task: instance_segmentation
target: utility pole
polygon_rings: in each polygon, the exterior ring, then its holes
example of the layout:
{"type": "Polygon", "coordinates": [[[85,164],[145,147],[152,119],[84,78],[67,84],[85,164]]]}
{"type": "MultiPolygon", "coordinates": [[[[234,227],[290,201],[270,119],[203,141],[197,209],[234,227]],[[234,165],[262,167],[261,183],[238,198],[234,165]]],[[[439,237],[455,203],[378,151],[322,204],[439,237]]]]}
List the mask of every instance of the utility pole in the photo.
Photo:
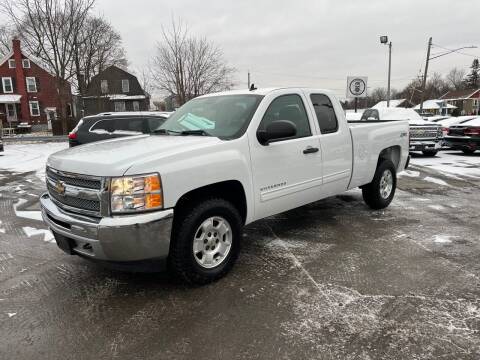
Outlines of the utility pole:
{"type": "Polygon", "coordinates": [[[248,89],[250,89],[251,83],[250,76],[250,72],[248,69],[248,89]]]}
{"type": "Polygon", "coordinates": [[[426,61],[424,74],[422,84],[422,88],[420,106],[420,115],[423,111],[423,107],[424,97],[425,92],[427,75],[430,57],[430,53],[432,44],[432,37],[430,37],[429,40],[428,44],[427,51],[426,61]]]}
{"type": "Polygon", "coordinates": [[[390,40],[389,47],[389,59],[388,76],[387,95],[387,107],[391,106],[390,105],[391,89],[391,55],[392,47],[392,43],[390,40]]]}
{"type": "Polygon", "coordinates": [[[388,75],[387,94],[387,107],[391,106],[390,105],[390,98],[391,88],[390,84],[391,80],[391,59],[392,41],[388,42],[388,36],[380,36],[380,43],[389,46],[389,56],[388,71],[388,75]]]}

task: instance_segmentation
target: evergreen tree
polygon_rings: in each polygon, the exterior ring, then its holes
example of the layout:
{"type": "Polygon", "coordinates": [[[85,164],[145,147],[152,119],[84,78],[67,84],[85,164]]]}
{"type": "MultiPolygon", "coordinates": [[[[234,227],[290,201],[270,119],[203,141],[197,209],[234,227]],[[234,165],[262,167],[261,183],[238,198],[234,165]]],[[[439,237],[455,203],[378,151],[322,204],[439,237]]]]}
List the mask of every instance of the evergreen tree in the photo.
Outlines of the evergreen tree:
{"type": "Polygon", "coordinates": [[[478,59],[474,59],[471,66],[471,71],[467,76],[465,80],[465,86],[470,89],[478,89],[480,86],[480,66],[479,61],[478,59]]]}

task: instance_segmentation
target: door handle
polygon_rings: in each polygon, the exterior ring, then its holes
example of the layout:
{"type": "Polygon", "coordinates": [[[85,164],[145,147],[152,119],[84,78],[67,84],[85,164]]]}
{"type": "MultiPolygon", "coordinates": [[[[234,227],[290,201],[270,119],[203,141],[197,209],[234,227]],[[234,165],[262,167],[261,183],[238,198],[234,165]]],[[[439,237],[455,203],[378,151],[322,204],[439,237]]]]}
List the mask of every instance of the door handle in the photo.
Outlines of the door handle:
{"type": "Polygon", "coordinates": [[[303,150],[303,154],[306,154],[315,153],[319,151],[319,149],[315,147],[308,146],[307,148],[303,150]]]}

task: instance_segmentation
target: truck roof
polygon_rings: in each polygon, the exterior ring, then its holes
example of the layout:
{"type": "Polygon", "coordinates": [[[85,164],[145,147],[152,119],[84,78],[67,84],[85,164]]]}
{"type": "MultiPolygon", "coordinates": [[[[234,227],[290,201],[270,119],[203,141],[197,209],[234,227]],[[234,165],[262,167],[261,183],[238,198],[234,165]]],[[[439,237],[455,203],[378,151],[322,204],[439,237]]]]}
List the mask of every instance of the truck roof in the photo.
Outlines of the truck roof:
{"type": "Polygon", "coordinates": [[[199,97],[205,97],[225,95],[246,95],[251,94],[262,95],[264,96],[274,91],[281,90],[289,90],[287,89],[296,90],[300,90],[317,91],[323,94],[334,95],[332,91],[325,89],[314,88],[304,87],[272,87],[268,88],[260,88],[253,90],[244,89],[238,90],[233,90],[215,93],[210,93],[199,97]]]}

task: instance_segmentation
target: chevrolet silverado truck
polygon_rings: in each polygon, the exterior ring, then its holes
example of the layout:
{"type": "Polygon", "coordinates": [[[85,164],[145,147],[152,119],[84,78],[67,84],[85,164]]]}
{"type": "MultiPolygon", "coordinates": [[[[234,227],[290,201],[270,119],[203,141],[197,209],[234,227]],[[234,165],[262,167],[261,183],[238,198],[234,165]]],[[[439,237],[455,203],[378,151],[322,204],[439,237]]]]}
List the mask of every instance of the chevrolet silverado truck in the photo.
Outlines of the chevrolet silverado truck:
{"type": "Polygon", "coordinates": [[[401,121],[348,124],[340,103],[330,91],[301,88],[276,88],[225,92],[198,97],[182,106],[151,134],[120,138],[82,145],[53,154],[48,158],[46,172],[47,191],[40,199],[43,218],[55,236],[58,246],[67,253],[112,264],[137,265],[148,263],[165,264],[178,276],[186,282],[202,284],[215,280],[227,273],[237,258],[242,240],[242,227],[257,220],[360,187],[365,201],[373,210],[387,207],[394,197],[396,186],[396,174],[406,167],[409,159],[408,122],[401,121]]]}
{"type": "Polygon", "coordinates": [[[410,108],[380,107],[365,110],[360,120],[369,121],[409,121],[409,148],[410,152],[421,152],[426,156],[435,156],[442,146],[443,135],[442,127],[438,124],[433,123],[425,120],[414,110],[410,108]]]}

